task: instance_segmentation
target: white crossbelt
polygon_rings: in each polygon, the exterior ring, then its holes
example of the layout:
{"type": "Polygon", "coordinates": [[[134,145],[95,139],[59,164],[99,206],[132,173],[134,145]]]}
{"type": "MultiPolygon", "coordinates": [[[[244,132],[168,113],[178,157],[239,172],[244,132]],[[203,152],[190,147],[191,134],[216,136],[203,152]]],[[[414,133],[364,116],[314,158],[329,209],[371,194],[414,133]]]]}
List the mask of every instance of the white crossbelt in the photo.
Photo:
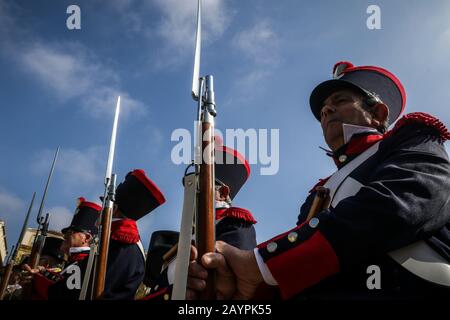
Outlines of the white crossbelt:
{"type": "Polygon", "coordinates": [[[146,257],[144,248],[142,243],[140,239],[136,244],[140,250],[143,256],[144,260],[145,261],[146,261],[146,257]]]}
{"type": "MultiPolygon", "coordinates": [[[[424,241],[418,241],[407,246],[388,253],[394,260],[410,272],[423,279],[433,283],[448,287],[450,287],[450,264],[424,241]]],[[[331,205],[334,207],[342,200],[357,193],[363,185],[348,176],[358,167],[378,151],[379,145],[379,141],[372,146],[332,175],[325,184],[324,187],[330,189],[331,205]],[[342,192],[337,192],[345,185],[344,180],[351,180],[353,186],[342,192]],[[355,183],[357,187],[354,187],[355,183]]]]}

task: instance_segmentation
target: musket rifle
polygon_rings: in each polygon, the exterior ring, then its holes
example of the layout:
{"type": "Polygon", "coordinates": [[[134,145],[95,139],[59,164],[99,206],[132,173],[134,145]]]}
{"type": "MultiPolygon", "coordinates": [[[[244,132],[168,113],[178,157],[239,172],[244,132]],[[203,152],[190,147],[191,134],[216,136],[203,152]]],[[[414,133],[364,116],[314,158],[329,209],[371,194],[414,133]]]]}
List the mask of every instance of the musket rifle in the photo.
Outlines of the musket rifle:
{"type": "Polygon", "coordinates": [[[48,212],[43,218],[42,214],[46,197],[47,195],[48,189],[53,173],[58,155],[59,151],[59,146],[56,151],[50,171],[48,177],[44,191],[41,201],[37,217],[38,228],[37,229],[35,238],[30,256],[30,261],[29,265],[32,269],[36,267],[39,262],[40,255],[44,246],[45,240],[47,234],[49,222],[49,216],[48,212]]]}
{"type": "Polygon", "coordinates": [[[34,191],[30,205],[23,224],[21,232],[16,245],[13,248],[12,253],[10,254],[4,274],[0,283],[0,300],[3,300],[12,272],[14,264],[17,258],[21,243],[22,243],[27,227],[30,214],[33,206],[36,193],[34,191]]]}
{"type": "MultiPolygon", "coordinates": [[[[105,284],[110,237],[112,216],[114,207],[115,193],[116,175],[112,174],[112,170],[114,157],[118,121],[120,110],[120,96],[118,96],[113,126],[105,177],[105,188],[103,200],[102,213],[100,217],[101,223],[98,238],[99,241],[94,240],[94,245],[99,244],[98,255],[95,262],[95,268],[93,292],[93,299],[102,299],[104,295],[105,284]]],[[[90,276],[90,271],[85,276],[90,276]]],[[[91,246],[91,254],[94,253],[91,246]]],[[[98,251],[94,248],[96,253],[98,251]]]]}
{"type": "MultiPolygon", "coordinates": [[[[179,240],[172,299],[177,300],[185,299],[187,279],[187,270],[189,263],[190,246],[192,237],[192,225],[195,220],[195,244],[198,250],[199,257],[206,253],[215,251],[215,195],[214,188],[215,184],[214,165],[214,119],[216,115],[213,76],[209,75],[200,78],[201,30],[201,0],[198,0],[196,41],[195,50],[195,57],[192,87],[192,97],[197,103],[197,114],[195,148],[195,174],[185,175],[184,180],[185,194],[179,240]]],[[[202,292],[201,299],[215,299],[214,273],[209,271],[206,290],[202,292]]]]}

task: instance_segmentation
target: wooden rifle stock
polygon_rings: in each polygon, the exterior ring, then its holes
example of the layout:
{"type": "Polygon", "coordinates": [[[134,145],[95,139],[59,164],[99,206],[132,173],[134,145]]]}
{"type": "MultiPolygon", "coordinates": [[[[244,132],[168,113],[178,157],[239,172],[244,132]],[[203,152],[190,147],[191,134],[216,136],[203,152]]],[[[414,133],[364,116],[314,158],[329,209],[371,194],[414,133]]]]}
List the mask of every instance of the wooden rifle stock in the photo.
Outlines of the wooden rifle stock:
{"type": "Polygon", "coordinates": [[[104,295],[105,283],[106,276],[109,245],[110,235],[111,229],[112,211],[113,209],[109,207],[105,207],[102,213],[101,223],[101,227],[100,248],[98,258],[96,262],[96,269],[94,285],[94,299],[102,299],[104,295]]]}
{"type": "Polygon", "coordinates": [[[46,236],[41,233],[36,237],[38,237],[35,242],[33,246],[32,251],[30,255],[30,259],[29,266],[33,269],[37,267],[40,260],[41,253],[43,249],[45,241],[46,236]]]}
{"type": "MultiPolygon", "coordinates": [[[[214,155],[213,132],[214,128],[212,124],[208,122],[202,122],[202,150],[203,160],[200,166],[199,193],[199,202],[197,228],[196,232],[197,240],[198,257],[200,258],[206,253],[215,252],[215,214],[214,209],[215,195],[214,172],[214,155]]],[[[206,289],[201,293],[200,298],[210,300],[215,298],[215,286],[214,281],[215,277],[214,273],[209,269],[206,289]]]]}
{"type": "Polygon", "coordinates": [[[37,267],[40,260],[41,253],[43,249],[47,235],[49,223],[49,215],[48,212],[42,224],[42,228],[37,230],[36,238],[33,244],[32,251],[30,255],[30,261],[29,266],[33,269],[37,267]]]}
{"type": "Polygon", "coordinates": [[[32,248],[32,250],[30,256],[29,266],[33,269],[37,266],[40,259],[40,252],[43,247],[43,243],[42,236],[40,235],[38,235],[36,240],[32,248]]]}
{"type": "Polygon", "coordinates": [[[34,202],[36,193],[34,191],[25,219],[23,223],[21,232],[16,245],[14,247],[8,261],[8,264],[4,272],[0,285],[0,300],[3,300],[10,277],[12,273],[13,267],[20,247],[25,234],[28,223],[28,220],[33,207],[34,202]]]}
{"type": "Polygon", "coordinates": [[[308,221],[321,211],[329,207],[330,203],[330,190],[322,186],[318,186],[316,190],[316,194],[310,209],[308,213],[307,220],[305,221],[308,221]]]}
{"type": "Polygon", "coordinates": [[[5,269],[0,285],[0,300],[3,300],[6,292],[6,289],[8,285],[10,277],[11,276],[14,262],[11,258],[11,261],[10,261],[5,269]]]}

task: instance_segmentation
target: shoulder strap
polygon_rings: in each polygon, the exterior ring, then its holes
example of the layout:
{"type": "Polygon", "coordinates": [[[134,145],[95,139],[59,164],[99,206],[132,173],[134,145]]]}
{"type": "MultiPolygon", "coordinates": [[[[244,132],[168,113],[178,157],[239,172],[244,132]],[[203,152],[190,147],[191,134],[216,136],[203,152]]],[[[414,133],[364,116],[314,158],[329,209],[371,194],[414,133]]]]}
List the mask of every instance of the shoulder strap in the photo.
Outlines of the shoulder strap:
{"type": "Polygon", "coordinates": [[[334,173],[327,181],[324,185],[324,187],[330,189],[330,196],[331,202],[340,186],[343,182],[349,175],[352,172],[364,162],[378,151],[380,142],[377,142],[339,170],[334,173]]]}
{"type": "MultiPolygon", "coordinates": [[[[450,264],[425,242],[421,240],[404,247],[388,253],[391,258],[407,270],[419,277],[427,281],[447,287],[450,287],[450,264]]],[[[356,168],[378,151],[379,145],[379,141],[372,146],[352,161],[336,172],[331,176],[324,186],[330,190],[331,204],[338,190],[344,181],[356,168]]]]}

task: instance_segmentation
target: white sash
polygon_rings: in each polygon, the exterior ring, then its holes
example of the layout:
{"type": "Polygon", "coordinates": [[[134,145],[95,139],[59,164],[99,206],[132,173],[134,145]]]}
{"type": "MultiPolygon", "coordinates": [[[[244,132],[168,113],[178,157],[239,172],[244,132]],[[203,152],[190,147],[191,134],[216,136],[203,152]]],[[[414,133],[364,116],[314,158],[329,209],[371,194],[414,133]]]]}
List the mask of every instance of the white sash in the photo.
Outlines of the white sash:
{"type": "Polygon", "coordinates": [[[146,257],[144,247],[143,249],[143,245],[140,239],[136,244],[140,250],[143,256],[144,260],[145,261],[146,261],[146,257]]]}

